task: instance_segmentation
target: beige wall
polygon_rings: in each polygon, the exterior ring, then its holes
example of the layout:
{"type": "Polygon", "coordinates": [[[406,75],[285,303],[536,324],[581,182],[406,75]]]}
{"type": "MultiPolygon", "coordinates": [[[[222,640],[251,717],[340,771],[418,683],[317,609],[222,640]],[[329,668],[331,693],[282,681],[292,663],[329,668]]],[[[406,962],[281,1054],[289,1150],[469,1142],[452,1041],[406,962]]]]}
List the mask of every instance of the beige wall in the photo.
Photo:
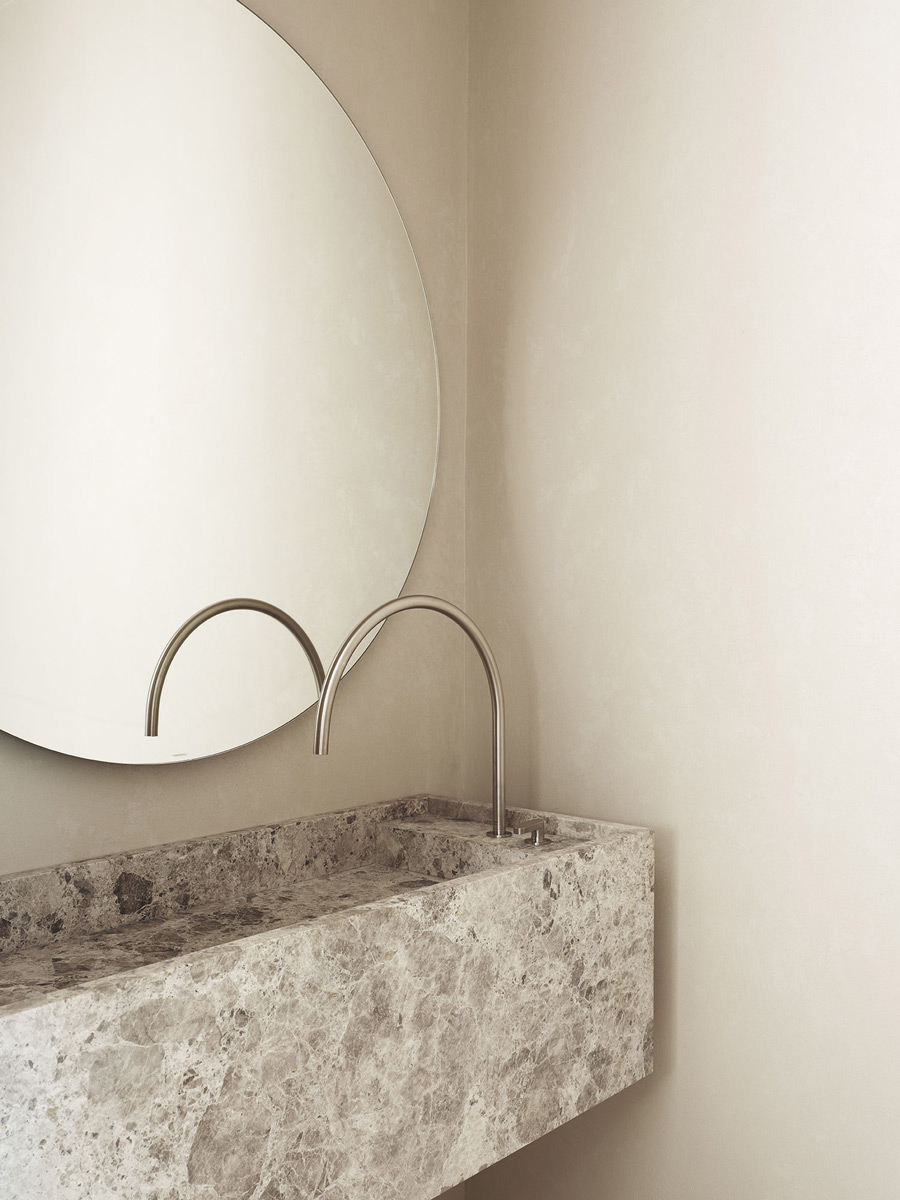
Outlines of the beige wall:
{"type": "MultiPolygon", "coordinates": [[[[49,752],[0,733],[0,873],[268,821],[429,788],[447,792],[458,790],[462,762],[463,644],[454,627],[431,614],[410,613],[395,619],[348,678],[338,702],[330,757],[313,759],[310,716],[249,747],[210,760],[168,766],[126,767],[88,762],[49,752]]],[[[303,0],[253,0],[248,4],[296,47],[334,92],[362,133],[391,186],[418,255],[436,331],[442,387],[442,439],[437,492],[409,587],[463,600],[464,363],[467,4],[462,0],[423,5],[419,0],[303,0]]]]}
{"type": "MultiPolygon", "coordinates": [[[[900,12],[894,0],[665,0],[474,0],[471,7],[470,308],[468,419],[468,606],[493,640],[509,691],[511,799],[653,826],[659,833],[657,1074],[466,1185],[468,1200],[884,1200],[900,1195],[897,1125],[900,793],[900,12]]],[[[486,731],[477,667],[470,687],[473,745],[486,731]]]]}

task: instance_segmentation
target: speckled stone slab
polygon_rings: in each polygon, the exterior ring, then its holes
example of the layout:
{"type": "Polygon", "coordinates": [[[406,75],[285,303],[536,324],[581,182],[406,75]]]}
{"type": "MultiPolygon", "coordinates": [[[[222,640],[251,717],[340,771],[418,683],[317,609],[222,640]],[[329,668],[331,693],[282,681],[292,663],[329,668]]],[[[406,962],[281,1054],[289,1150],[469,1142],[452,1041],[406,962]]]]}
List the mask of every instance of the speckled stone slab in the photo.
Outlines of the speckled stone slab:
{"type": "Polygon", "coordinates": [[[165,918],[156,918],[95,933],[82,933],[61,944],[24,948],[0,962],[0,1012],[15,1005],[30,1005],[50,998],[60,990],[93,984],[96,980],[195,951],[217,946],[269,929],[301,924],[329,914],[435,883],[435,878],[375,864],[347,869],[330,876],[310,878],[249,896],[245,902],[229,907],[212,902],[165,918]]]}
{"type": "Polygon", "coordinates": [[[0,1010],[0,1192],[5,1200],[125,1200],[427,1200],[640,1078],[651,1068],[653,839],[647,830],[547,815],[552,841],[541,849],[483,838],[486,813],[446,800],[416,797],[262,830],[0,880],[0,898],[19,950],[0,958],[0,979],[20,976],[0,1010]],[[123,873],[139,876],[144,904],[122,914],[115,886],[123,873]],[[76,878],[96,888],[83,904],[67,889],[76,878]],[[82,965],[57,976],[53,959],[82,965]],[[27,896],[44,897],[28,923],[27,896]],[[40,921],[54,911],[67,933],[40,921]]]}
{"type": "Polygon", "coordinates": [[[393,815],[408,816],[427,807],[424,796],[401,801],[314,816],[305,819],[194,839],[0,878],[0,955],[25,947],[65,943],[73,934],[88,933],[186,911],[213,900],[224,905],[237,905],[280,880],[322,876],[369,861],[377,827],[393,815]]]}

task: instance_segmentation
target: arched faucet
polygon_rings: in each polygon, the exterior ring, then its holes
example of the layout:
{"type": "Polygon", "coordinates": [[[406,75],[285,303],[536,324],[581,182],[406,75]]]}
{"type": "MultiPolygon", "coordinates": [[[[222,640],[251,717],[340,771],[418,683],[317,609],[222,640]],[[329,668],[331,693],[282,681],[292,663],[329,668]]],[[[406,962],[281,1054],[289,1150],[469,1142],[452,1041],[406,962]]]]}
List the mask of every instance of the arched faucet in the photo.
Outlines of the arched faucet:
{"type": "Polygon", "coordinates": [[[154,671],[148,694],[145,719],[145,736],[158,736],[159,712],[162,689],[167,672],[179,649],[190,634],[207,620],[226,611],[246,609],[260,612],[275,618],[288,628],[303,648],[315,676],[317,695],[321,694],[325,674],[319,655],[305,630],[285,611],[267,602],[248,598],[233,598],[212,604],[197,612],[178,629],[165,648],[154,671]]]}
{"type": "Polygon", "coordinates": [[[422,595],[411,595],[387,602],[372,612],[347,637],[331,665],[322,687],[317,712],[314,749],[316,754],[328,754],[332,710],[342,675],[361,642],[385,619],[406,609],[421,608],[438,612],[450,618],[465,631],[477,650],[486,674],[491,695],[493,740],[493,803],[491,836],[498,838],[510,836],[506,827],[504,724],[504,699],[498,667],[491,650],[482,633],[465,612],[440,598],[422,595]]]}

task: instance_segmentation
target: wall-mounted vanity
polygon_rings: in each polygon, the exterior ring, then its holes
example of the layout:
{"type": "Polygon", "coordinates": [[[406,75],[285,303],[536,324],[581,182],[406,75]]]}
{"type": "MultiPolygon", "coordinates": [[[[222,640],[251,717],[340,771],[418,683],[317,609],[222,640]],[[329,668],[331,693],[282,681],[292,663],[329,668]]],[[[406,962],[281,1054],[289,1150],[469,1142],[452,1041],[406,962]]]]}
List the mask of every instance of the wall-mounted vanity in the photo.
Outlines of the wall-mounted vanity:
{"type": "Polygon", "coordinates": [[[522,838],[487,839],[488,810],[422,796],[0,880],[0,922],[7,913],[7,942],[19,948],[0,962],[0,1178],[10,1182],[9,1200],[159,1196],[161,1200],[363,1200],[428,1200],[646,1075],[652,1060],[653,842],[647,830],[544,813],[550,839],[538,849],[522,838]]]}

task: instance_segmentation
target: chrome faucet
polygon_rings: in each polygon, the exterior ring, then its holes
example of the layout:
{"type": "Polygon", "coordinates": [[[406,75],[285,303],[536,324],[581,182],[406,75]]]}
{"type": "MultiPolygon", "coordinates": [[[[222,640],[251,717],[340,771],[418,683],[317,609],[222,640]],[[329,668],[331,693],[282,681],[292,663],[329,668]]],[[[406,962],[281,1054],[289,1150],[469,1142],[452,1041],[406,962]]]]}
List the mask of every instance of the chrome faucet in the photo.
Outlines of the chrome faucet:
{"type": "Polygon", "coordinates": [[[317,712],[314,749],[316,754],[327,754],[328,750],[332,711],[341,677],[360,643],[385,619],[406,609],[421,608],[436,611],[450,618],[465,631],[475,646],[486,673],[491,697],[493,738],[493,804],[491,836],[497,838],[510,836],[506,824],[504,734],[504,704],[502,687],[497,664],[486,640],[472,620],[462,610],[439,598],[421,595],[410,595],[388,602],[376,609],[349,634],[332,662],[322,687],[317,712]]]}
{"type": "Polygon", "coordinates": [[[145,736],[158,736],[159,712],[162,689],[167,672],[179,649],[190,634],[204,622],[223,612],[239,609],[258,611],[275,618],[289,629],[303,648],[315,676],[317,695],[321,694],[324,678],[324,669],[315,647],[303,628],[285,611],[264,601],[246,598],[234,598],[209,605],[195,614],[178,629],[165,648],[154,671],[148,694],[145,719],[145,736]]]}

